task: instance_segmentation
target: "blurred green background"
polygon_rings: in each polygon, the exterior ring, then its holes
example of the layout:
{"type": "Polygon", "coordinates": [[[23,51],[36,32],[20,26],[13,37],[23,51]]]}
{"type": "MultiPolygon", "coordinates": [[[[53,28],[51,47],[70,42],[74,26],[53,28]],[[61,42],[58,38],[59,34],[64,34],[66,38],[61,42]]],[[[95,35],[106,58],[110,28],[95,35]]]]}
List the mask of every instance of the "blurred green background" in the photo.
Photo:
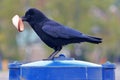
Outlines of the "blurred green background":
{"type": "Polygon", "coordinates": [[[103,38],[103,43],[98,45],[94,45],[89,43],[76,44],[72,44],[64,47],[64,49],[59,53],[64,53],[68,56],[74,57],[75,59],[82,60],[90,61],[98,63],[103,63],[108,60],[108,61],[115,62],[120,62],[120,34],[120,0],[0,0],[0,53],[1,59],[6,59],[10,61],[16,60],[25,61],[32,61],[39,60],[43,58],[46,58],[53,50],[47,47],[39,38],[29,26],[29,24],[25,23],[25,29],[26,30],[21,33],[18,32],[13,25],[11,20],[14,15],[18,14],[19,16],[23,16],[26,11],[30,8],[36,8],[40,10],[45,13],[48,17],[61,23],[68,26],[78,30],[86,34],[92,35],[93,36],[97,36],[103,38]]]}

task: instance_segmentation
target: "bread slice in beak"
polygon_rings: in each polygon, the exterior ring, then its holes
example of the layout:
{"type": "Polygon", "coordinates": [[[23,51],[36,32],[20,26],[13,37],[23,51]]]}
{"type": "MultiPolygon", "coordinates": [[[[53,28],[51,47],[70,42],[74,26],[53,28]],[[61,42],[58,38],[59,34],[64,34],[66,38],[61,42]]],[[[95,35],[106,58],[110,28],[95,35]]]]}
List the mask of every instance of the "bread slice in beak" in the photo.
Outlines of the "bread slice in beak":
{"type": "Polygon", "coordinates": [[[12,21],[13,25],[16,27],[19,32],[25,31],[24,30],[24,25],[22,20],[18,15],[14,15],[16,16],[13,16],[12,21]]]}

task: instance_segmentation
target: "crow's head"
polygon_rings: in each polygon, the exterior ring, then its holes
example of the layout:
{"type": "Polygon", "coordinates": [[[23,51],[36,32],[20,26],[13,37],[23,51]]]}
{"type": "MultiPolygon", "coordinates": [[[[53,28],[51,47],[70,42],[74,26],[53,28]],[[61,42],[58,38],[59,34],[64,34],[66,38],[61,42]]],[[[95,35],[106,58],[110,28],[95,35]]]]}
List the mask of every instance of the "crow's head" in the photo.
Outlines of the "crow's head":
{"type": "Polygon", "coordinates": [[[40,22],[47,18],[42,12],[34,8],[30,8],[25,14],[26,15],[22,17],[22,21],[26,21],[30,23],[36,22],[40,22]]]}

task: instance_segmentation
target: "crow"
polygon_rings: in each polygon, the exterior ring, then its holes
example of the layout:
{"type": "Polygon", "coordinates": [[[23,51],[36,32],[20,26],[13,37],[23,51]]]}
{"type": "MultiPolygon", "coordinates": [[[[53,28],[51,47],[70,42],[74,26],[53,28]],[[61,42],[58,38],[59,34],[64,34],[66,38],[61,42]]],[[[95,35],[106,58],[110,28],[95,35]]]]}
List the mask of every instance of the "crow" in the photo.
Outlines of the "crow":
{"type": "Polygon", "coordinates": [[[70,28],[59,23],[55,21],[50,19],[44,15],[41,11],[35,8],[31,8],[27,10],[25,14],[22,18],[22,21],[24,21],[28,22],[33,29],[41,39],[44,43],[45,43],[50,47],[54,49],[54,52],[47,58],[50,60],[54,58],[57,53],[61,50],[63,46],[68,44],[75,43],[87,42],[91,43],[98,44],[102,42],[102,38],[95,37],[84,34],[77,30],[70,28]]]}

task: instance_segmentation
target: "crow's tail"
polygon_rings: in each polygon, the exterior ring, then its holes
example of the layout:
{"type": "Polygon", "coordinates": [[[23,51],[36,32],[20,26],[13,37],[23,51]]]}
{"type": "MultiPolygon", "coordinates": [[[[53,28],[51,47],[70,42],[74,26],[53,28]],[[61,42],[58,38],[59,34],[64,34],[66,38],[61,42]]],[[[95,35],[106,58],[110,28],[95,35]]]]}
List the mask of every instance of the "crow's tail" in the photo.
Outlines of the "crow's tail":
{"type": "Polygon", "coordinates": [[[87,36],[86,38],[86,42],[88,42],[96,44],[102,43],[102,38],[95,37],[91,36],[87,36]]]}

